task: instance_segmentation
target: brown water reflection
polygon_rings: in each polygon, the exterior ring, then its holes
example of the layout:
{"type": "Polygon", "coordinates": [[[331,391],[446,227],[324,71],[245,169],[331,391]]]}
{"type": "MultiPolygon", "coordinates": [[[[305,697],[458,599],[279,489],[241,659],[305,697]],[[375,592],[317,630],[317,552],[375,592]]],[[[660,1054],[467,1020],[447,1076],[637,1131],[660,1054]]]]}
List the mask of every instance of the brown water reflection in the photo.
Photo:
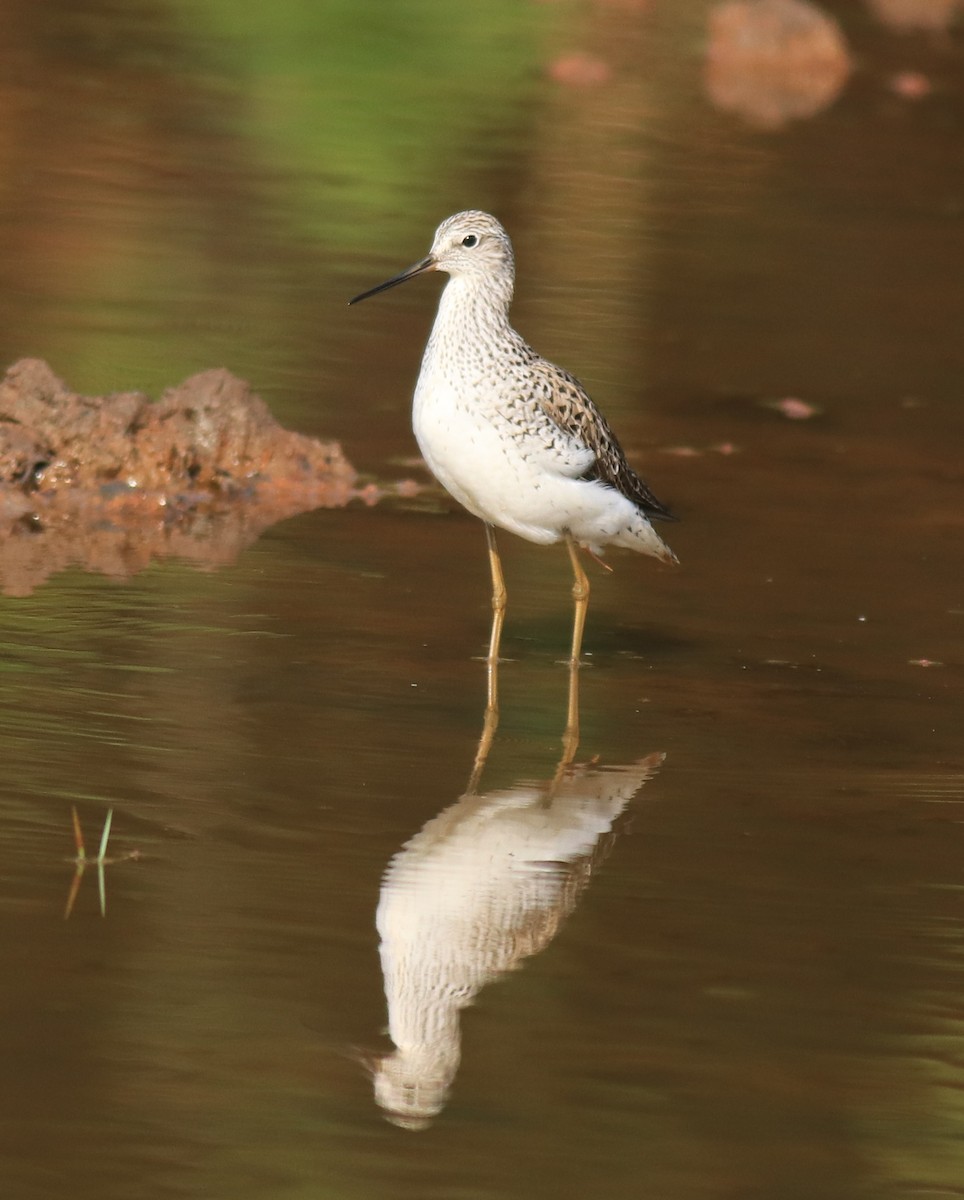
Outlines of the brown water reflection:
{"type": "Polygon", "coordinates": [[[600,845],[635,794],[659,768],[665,756],[657,752],[629,766],[601,768],[594,762],[575,765],[578,724],[578,668],[571,667],[564,753],[551,779],[543,783],[523,782],[485,794],[478,790],[494,732],[487,712],[468,792],[425,824],[393,858],[382,881],[376,921],[393,1052],[372,1059],[375,1098],[391,1121],[407,1129],[422,1130],[443,1110],[461,1060],[460,1014],[484,986],[543,950],[555,936],[611,842],[600,845]]]}

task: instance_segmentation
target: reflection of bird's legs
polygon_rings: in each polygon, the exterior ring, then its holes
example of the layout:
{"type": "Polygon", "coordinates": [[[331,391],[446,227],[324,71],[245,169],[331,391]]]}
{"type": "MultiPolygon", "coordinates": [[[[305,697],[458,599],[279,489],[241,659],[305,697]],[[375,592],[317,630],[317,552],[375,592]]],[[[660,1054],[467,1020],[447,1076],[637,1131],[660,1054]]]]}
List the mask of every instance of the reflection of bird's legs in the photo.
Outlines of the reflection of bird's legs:
{"type": "Polygon", "coordinates": [[[566,532],[566,543],[572,566],[574,577],[572,592],[574,603],[574,614],[572,644],[570,665],[573,670],[578,669],[584,627],[587,613],[590,589],[588,577],[578,557],[578,546],[571,533],[566,532]]]}
{"type": "Polygon", "coordinates": [[[499,708],[490,704],[486,707],[483,725],[470,778],[466,790],[466,795],[473,795],[477,794],[481,778],[499,721],[499,708]]]}
{"type": "Polygon", "coordinates": [[[578,748],[580,731],[579,726],[579,674],[578,663],[569,663],[569,677],[567,715],[567,723],[563,738],[563,754],[557,772],[557,777],[570,767],[575,757],[578,748]]]}
{"type": "Polygon", "coordinates": [[[545,802],[551,804],[559,787],[566,777],[574,761],[578,748],[580,731],[579,726],[579,664],[569,663],[569,673],[567,714],[567,723],[562,738],[562,755],[554,773],[553,779],[546,795],[545,802]]]}

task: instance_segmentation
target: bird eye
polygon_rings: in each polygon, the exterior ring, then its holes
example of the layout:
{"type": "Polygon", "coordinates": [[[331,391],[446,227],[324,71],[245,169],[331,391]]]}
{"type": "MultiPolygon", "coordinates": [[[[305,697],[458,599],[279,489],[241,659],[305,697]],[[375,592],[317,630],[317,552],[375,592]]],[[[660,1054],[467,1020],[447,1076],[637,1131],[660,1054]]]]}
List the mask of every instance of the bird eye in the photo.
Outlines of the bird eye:
{"type": "Polygon", "coordinates": [[[462,240],[463,247],[470,248],[474,248],[478,243],[478,237],[474,234],[467,234],[462,240]]]}

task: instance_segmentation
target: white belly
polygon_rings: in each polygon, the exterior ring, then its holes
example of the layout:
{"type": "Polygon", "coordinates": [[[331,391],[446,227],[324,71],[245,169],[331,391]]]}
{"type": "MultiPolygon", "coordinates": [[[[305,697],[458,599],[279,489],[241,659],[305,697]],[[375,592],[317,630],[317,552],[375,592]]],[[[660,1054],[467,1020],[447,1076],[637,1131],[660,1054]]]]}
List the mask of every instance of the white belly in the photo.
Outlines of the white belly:
{"type": "MultiPolygon", "coordinates": [[[[430,402],[423,402],[417,392],[413,418],[415,436],[429,468],[445,489],[469,511],[487,522],[511,528],[523,517],[532,517],[531,507],[525,501],[537,486],[535,474],[513,444],[507,442],[488,419],[477,411],[463,405],[453,396],[440,397],[437,388],[430,402]]],[[[552,541],[550,535],[535,540],[552,541]]]]}
{"type": "Polygon", "coordinates": [[[568,454],[543,443],[538,435],[511,421],[471,384],[455,387],[436,366],[429,351],[417,384],[413,409],[413,430],[428,467],[445,489],[466,509],[484,521],[542,545],[560,541],[568,534],[597,552],[611,542],[666,559],[673,557],[634,502],[605,483],[578,477],[593,461],[591,450],[574,447],[568,454]]]}

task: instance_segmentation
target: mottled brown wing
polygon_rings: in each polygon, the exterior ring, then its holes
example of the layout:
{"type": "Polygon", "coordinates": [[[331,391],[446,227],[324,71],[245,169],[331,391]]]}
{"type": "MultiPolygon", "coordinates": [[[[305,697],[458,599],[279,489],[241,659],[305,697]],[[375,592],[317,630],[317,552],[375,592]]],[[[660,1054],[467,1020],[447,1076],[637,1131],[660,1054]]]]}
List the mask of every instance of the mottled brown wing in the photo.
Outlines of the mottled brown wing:
{"type": "Polygon", "coordinates": [[[542,406],[554,424],[568,436],[579,440],[595,454],[595,461],[582,477],[600,480],[612,486],[640,507],[647,516],[669,520],[676,519],[669,509],[656,498],[643,479],[631,468],[616,438],[605,419],[576,378],[553,364],[543,361],[533,366],[546,379],[548,397],[541,400],[542,406]]]}

